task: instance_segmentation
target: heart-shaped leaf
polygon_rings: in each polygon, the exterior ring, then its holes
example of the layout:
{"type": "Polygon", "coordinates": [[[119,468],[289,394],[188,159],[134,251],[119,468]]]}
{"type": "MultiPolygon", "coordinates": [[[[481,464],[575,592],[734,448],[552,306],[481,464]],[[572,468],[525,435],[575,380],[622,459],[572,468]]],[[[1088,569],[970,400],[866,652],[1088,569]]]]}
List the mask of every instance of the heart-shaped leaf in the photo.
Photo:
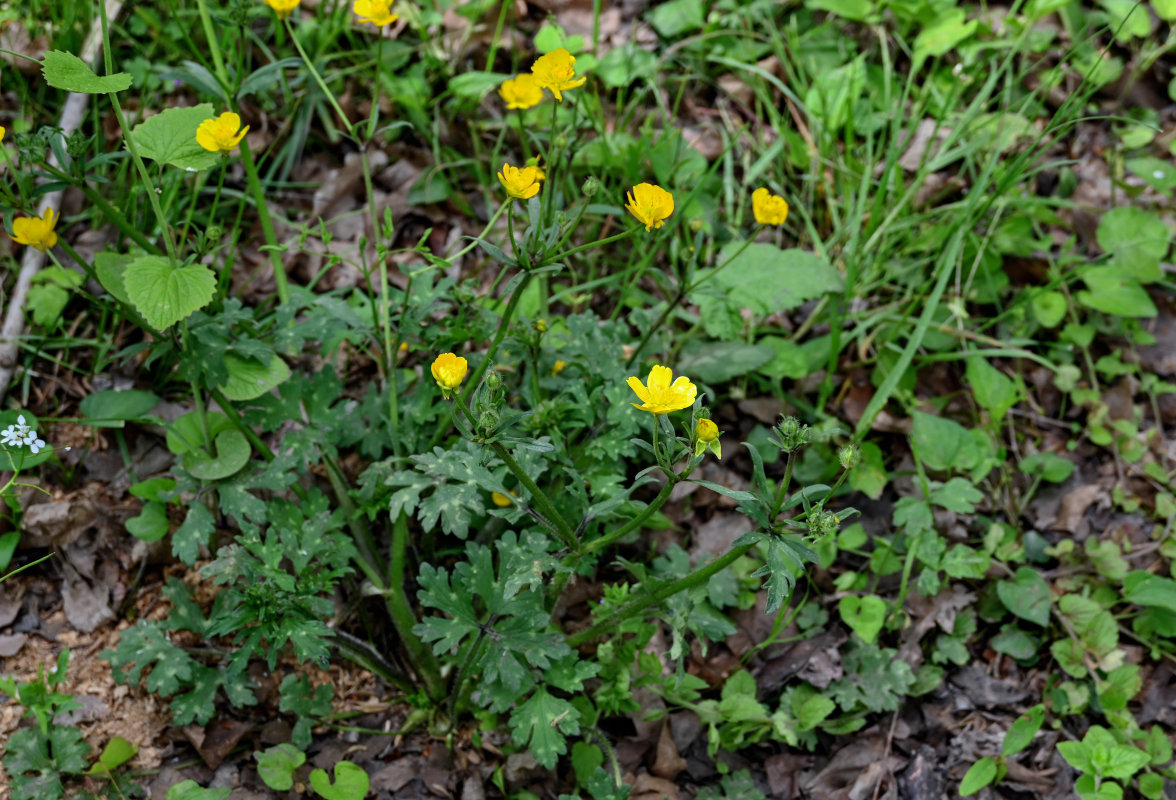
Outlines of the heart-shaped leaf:
{"type": "Polygon", "coordinates": [[[886,613],[886,602],[879,598],[874,596],[859,597],[850,595],[842,598],[839,603],[839,613],[844,623],[848,626],[866,643],[873,643],[883,626],[886,613]]]}
{"type": "Polygon", "coordinates": [[[162,331],[206,305],[213,299],[217,283],[215,274],[204,264],[194,264],[181,268],[174,268],[167,258],[159,256],[141,256],[128,265],[123,274],[124,289],[131,302],[153,328],[162,331]]]}

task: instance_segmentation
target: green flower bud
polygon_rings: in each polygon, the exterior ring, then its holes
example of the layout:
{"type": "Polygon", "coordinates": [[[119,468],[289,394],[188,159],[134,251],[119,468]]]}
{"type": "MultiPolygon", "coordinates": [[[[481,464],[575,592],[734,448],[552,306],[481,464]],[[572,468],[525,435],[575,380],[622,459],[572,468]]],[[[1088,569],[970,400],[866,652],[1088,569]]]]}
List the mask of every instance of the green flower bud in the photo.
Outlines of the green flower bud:
{"type": "Polygon", "coordinates": [[[838,459],[843,469],[850,470],[857,466],[861,461],[861,454],[859,448],[855,445],[850,444],[840,448],[838,452],[838,459]]]}
{"type": "Polygon", "coordinates": [[[585,197],[590,198],[597,194],[600,187],[599,181],[593,176],[589,176],[584,182],[582,186],[582,192],[585,197]]]}

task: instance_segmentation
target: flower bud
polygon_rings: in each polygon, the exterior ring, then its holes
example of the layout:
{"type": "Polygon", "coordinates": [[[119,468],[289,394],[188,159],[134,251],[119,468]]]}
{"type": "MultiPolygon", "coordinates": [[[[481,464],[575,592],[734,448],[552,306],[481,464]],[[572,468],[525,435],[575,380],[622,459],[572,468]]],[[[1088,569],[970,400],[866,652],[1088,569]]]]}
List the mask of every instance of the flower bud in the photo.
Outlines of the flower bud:
{"type": "Polygon", "coordinates": [[[486,376],[485,381],[487,388],[493,391],[499,389],[502,385],[502,379],[496,372],[492,371],[486,376]]]}
{"type": "Polygon", "coordinates": [[[541,318],[534,321],[533,326],[534,330],[540,333],[545,333],[548,329],[548,324],[546,320],[541,318]]]}
{"type": "Polygon", "coordinates": [[[582,186],[582,192],[585,197],[590,198],[594,196],[599,191],[600,185],[598,180],[593,176],[589,176],[584,182],[582,186]]]}
{"type": "Polygon", "coordinates": [[[716,424],[710,419],[704,418],[698,421],[696,428],[696,434],[699,440],[708,443],[715,440],[719,437],[719,430],[716,424]]]}
{"type": "Polygon", "coordinates": [[[487,409],[480,414],[478,423],[480,431],[483,436],[491,436],[497,427],[500,418],[498,412],[492,409],[487,409]]]}
{"type": "Polygon", "coordinates": [[[779,447],[785,452],[793,452],[809,444],[811,440],[811,427],[802,424],[794,417],[783,417],[775,429],[779,447]]]}
{"type": "Polygon", "coordinates": [[[859,448],[855,445],[849,444],[840,448],[838,452],[838,459],[843,469],[850,470],[857,466],[861,460],[861,454],[859,448]]]}

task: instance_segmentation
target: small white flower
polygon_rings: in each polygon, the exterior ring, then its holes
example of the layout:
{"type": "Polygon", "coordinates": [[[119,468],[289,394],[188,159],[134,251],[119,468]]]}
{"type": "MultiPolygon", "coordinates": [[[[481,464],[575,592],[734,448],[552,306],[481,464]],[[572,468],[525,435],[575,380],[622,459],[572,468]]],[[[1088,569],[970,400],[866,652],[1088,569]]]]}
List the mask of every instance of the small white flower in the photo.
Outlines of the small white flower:
{"type": "Polygon", "coordinates": [[[41,449],[46,447],[46,444],[44,440],[38,438],[28,442],[31,451],[35,456],[41,449]]]}
{"type": "Polygon", "coordinates": [[[23,436],[17,430],[15,424],[0,432],[0,444],[19,446],[22,442],[23,436]]]}

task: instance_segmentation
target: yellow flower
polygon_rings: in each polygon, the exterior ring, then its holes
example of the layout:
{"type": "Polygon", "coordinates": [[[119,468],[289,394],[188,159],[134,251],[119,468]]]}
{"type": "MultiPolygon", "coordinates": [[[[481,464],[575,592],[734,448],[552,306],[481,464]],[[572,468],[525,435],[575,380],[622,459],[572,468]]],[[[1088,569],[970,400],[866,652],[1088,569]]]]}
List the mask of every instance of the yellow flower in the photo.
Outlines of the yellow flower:
{"type": "Polygon", "coordinates": [[[492,502],[499,507],[510,507],[513,503],[510,497],[501,493],[494,491],[491,496],[492,502]]]}
{"type": "Polygon", "coordinates": [[[543,90],[533,75],[524,73],[506,81],[500,86],[499,93],[509,109],[526,109],[536,106],[543,100],[543,90]]]}
{"type": "Polygon", "coordinates": [[[359,18],[359,23],[370,23],[378,27],[390,24],[398,19],[398,14],[391,13],[391,0],[354,0],[353,11],[359,18]]]}
{"type": "Polygon", "coordinates": [[[0,142],[2,142],[4,137],[6,133],[6,129],[2,126],[0,126],[0,142]]]}
{"type": "Polygon", "coordinates": [[[576,59],[566,48],[559,48],[538,58],[532,65],[531,72],[540,87],[551,90],[557,101],[562,102],[562,92],[582,86],[586,81],[585,77],[575,78],[575,71],[574,66],[576,59]]]}
{"type": "Polygon", "coordinates": [[[553,366],[552,373],[553,376],[558,376],[566,367],[568,363],[564,360],[556,360],[553,366]]]}
{"type": "Polygon", "coordinates": [[[198,143],[205,149],[212,152],[219,152],[227,154],[236,148],[249,129],[249,125],[241,129],[241,119],[236,113],[226,112],[216,118],[203,121],[197,128],[196,137],[198,143]]]}
{"type": "Polygon", "coordinates": [[[632,404],[636,408],[659,415],[690,407],[694,403],[697,393],[697,388],[686,376],[680,376],[671,383],[672,370],[666,366],[656,365],[651,368],[646,384],[642,384],[638,377],[630,377],[627,383],[642,401],[644,405],[632,404]]]}
{"type": "Polygon", "coordinates": [[[46,208],[41,218],[31,217],[18,218],[13,221],[13,240],[20,244],[31,246],[43,252],[56,245],[58,238],[54,228],[59,217],[52,208],[46,208]]]}
{"type": "Polygon", "coordinates": [[[289,15],[293,10],[299,6],[300,0],[265,0],[266,4],[275,11],[279,18],[283,18],[289,15]]]}
{"type": "Polygon", "coordinates": [[[504,163],[502,169],[498,174],[498,178],[510,196],[520,199],[529,199],[538,193],[540,187],[538,182],[544,178],[542,170],[536,166],[527,166],[519,168],[504,163]]]}
{"type": "Polygon", "coordinates": [[[719,440],[720,432],[716,424],[708,418],[703,418],[698,420],[695,431],[696,435],[695,456],[700,456],[708,449],[715,453],[716,457],[721,458],[721,446],[719,440]]]}
{"type": "Polygon", "coordinates": [[[466,376],[468,368],[467,360],[463,357],[458,356],[453,353],[445,353],[438,356],[431,365],[431,372],[446,399],[450,396],[451,392],[460,386],[466,376]]]}
{"type": "Polygon", "coordinates": [[[645,225],[647,232],[653,228],[661,228],[664,222],[674,211],[674,202],[672,194],[658,186],[647,183],[642,183],[633,187],[627,196],[628,203],[626,207],[630,213],[645,225]]]}
{"type": "Polygon", "coordinates": [[[761,187],[755,190],[752,195],[753,214],[757,222],[762,225],[783,225],[788,217],[789,206],[784,198],[773,194],[766,188],[761,187]]]}

